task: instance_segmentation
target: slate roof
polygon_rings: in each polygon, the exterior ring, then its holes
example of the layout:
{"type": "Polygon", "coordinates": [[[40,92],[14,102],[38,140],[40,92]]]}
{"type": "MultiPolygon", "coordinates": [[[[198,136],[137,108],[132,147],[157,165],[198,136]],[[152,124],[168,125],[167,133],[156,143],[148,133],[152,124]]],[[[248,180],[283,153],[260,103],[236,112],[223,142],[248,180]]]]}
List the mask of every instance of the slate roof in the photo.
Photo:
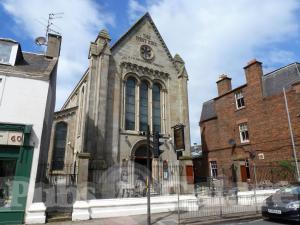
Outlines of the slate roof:
{"type": "Polygon", "coordinates": [[[14,75],[23,76],[36,79],[44,79],[48,80],[55,65],[56,65],[57,59],[52,59],[48,58],[43,55],[32,53],[22,52],[23,55],[23,59],[17,62],[14,66],[2,64],[0,64],[0,72],[3,73],[7,73],[7,75],[14,75]]]}
{"type": "MultiPolygon", "coordinates": [[[[293,63],[288,65],[271,72],[266,74],[262,77],[263,93],[265,97],[273,96],[282,92],[283,87],[287,88],[291,86],[291,84],[296,83],[294,82],[300,81],[300,63],[293,63]]],[[[200,123],[211,119],[217,118],[217,115],[215,109],[215,99],[217,98],[215,98],[208,101],[204,102],[202,106],[202,110],[200,119],[200,123]]],[[[241,87],[236,88],[237,89],[241,87]]]]}
{"type": "Polygon", "coordinates": [[[293,63],[265,75],[264,75],[262,79],[263,83],[263,90],[264,96],[270,96],[278,94],[282,92],[283,87],[288,87],[293,83],[297,81],[300,81],[300,64],[298,63],[293,63]]]}
{"type": "Polygon", "coordinates": [[[200,121],[200,122],[215,118],[217,118],[217,115],[215,109],[215,100],[213,99],[203,103],[201,116],[200,121]]]}

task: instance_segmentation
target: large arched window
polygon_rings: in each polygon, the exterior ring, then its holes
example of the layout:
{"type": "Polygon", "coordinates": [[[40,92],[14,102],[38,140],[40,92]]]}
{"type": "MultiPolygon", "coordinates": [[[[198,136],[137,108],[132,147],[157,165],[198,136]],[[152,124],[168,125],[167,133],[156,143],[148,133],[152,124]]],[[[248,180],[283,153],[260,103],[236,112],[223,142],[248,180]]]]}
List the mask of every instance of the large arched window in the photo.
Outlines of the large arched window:
{"type": "Polygon", "coordinates": [[[147,131],[148,119],[148,85],[146,81],[142,81],[141,83],[140,90],[140,131],[147,131]]]}
{"type": "Polygon", "coordinates": [[[155,83],[153,86],[152,99],[152,108],[153,126],[153,132],[161,132],[161,101],[160,96],[161,88],[159,84],[155,83]]]}
{"type": "Polygon", "coordinates": [[[126,103],[125,110],[125,129],[128,130],[135,130],[135,83],[136,83],[135,79],[131,78],[129,78],[126,83],[126,94],[125,105],[126,103]]]}
{"type": "Polygon", "coordinates": [[[52,165],[52,170],[63,170],[64,166],[65,152],[66,147],[67,127],[67,123],[63,122],[58,122],[55,127],[54,146],[53,150],[52,165]]]}

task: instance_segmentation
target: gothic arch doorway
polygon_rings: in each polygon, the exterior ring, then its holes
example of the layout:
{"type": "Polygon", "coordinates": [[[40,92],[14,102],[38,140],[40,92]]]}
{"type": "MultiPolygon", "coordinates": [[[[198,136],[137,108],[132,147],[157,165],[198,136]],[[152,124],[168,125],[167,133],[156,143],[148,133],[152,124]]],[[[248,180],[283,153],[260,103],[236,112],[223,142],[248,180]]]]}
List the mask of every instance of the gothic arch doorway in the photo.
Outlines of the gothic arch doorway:
{"type": "MultiPolygon", "coordinates": [[[[147,168],[147,145],[145,144],[140,145],[137,149],[136,147],[136,150],[134,152],[134,160],[135,164],[138,164],[139,166],[147,168]]],[[[152,152],[150,149],[150,171],[152,167],[152,152]]]]}
{"type": "MultiPolygon", "coordinates": [[[[134,163],[134,177],[135,187],[140,187],[138,188],[137,189],[139,194],[137,195],[141,195],[145,196],[145,192],[146,180],[148,171],[147,164],[147,144],[146,140],[142,140],[135,145],[132,151],[132,160],[134,163]]],[[[150,172],[149,170],[150,176],[150,182],[152,182],[152,161],[153,156],[152,154],[152,150],[150,150],[150,172]]]]}

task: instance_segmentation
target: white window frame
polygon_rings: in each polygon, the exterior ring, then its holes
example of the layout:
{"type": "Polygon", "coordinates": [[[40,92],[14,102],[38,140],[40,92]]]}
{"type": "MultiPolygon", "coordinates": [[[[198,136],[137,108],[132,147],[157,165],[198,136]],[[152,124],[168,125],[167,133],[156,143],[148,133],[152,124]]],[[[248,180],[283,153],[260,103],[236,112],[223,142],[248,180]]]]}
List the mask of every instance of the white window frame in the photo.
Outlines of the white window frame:
{"type": "Polygon", "coordinates": [[[239,124],[239,129],[240,139],[241,143],[246,143],[250,142],[249,134],[248,125],[247,123],[243,123],[239,124]],[[244,136],[243,134],[244,132],[244,136]]]}
{"type": "Polygon", "coordinates": [[[218,172],[217,161],[214,160],[209,162],[210,166],[210,169],[211,177],[216,178],[217,178],[218,174],[218,172]]]}
{"type": "Polygon", "coordinates": [[[0,75],[0,107],[1,105],[3,96],[5,84],[6,78],[6,76],[2,75],[0,75]]]}
{"type": "Polygon", "coordinates": [[[9,61],[4,62],[0,62],[0,64],[10,65],[14,66],[15,65],[16,57],[18,49],[18,44],[14,43],[5,43],[4,41],[0,41],[3,43],[11,46],[10,56],[9,57],[9,61]]]}
{"type": "Polygon", "coordinates": [[[244,98],[243,93],[244,92],[240,91],[235,93],[235,97],[236,109],[240,109],[245,107],[245,102],[244,98]],[[238,103],[239,101],[240,100],[243,99],[243,104],[241,103],[242,104],[240,107],[238,103]]]}

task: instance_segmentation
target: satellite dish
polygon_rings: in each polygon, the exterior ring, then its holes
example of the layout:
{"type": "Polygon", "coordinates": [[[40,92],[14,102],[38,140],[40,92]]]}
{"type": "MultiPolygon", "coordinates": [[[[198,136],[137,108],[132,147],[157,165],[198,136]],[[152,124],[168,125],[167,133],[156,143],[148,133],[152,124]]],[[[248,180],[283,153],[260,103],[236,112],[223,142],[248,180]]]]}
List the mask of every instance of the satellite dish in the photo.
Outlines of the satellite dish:
{"type": "Polygon", "coordinates": [[[230,144],[228,145],[234,146],[236,143],[234,139],[229,139],[228,143],[230,144]]]}
{"type": "Polygon", "coordinates": [[[46,38],[44,37],[38,37],[35,39],[35,43],[40,46],[42,45],[46,45],[46,38]]]}

